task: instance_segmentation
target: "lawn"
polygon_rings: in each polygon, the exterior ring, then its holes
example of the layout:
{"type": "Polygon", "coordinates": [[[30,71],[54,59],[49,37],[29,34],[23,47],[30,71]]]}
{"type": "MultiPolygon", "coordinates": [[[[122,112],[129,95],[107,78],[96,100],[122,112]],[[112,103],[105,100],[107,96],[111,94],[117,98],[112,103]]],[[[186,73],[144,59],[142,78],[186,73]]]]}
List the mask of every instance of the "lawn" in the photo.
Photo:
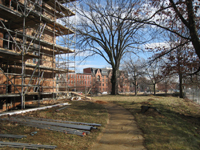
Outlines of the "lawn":
{"type": "MultiPolygon", "coordinates": [[[[57,112],[58,107],[39,111],[24,114],[24,116],[43,118],[62,120],[68,121],[72,121],[92,123],[97,123],[102,124],[102,127],[100,127],[96,130],[93,130],[90,134],[83,137],[75,135],[62,133],[61,132],[51,131],[44,129],[39,129],[31,127],[23,126],[20,125],[16,123],[11,123],[4,121],[0,121],[0,133],[3,134],[8,134],[27,135],[27,138],[20,139],[4,138],[0,138],[0,141],[27,143],[35,144],[50,145],[57,145],[56,149],[61,150],[82,150],[89,149],[100,133],[101,133],[107,122],[108,116],[106,109],[101,105],[96,103],[89,102],[83,101],[73,101],[69,107],[60,111],[57,112]],[[33,136],[31,136],[30,133],[36,131],[37,133],[33,136]]],[[[5,148],[0,148],[3,150],[14,150],[17,148],[3,147],[5,148]]]]}
{"type": "Polygon", "coordinates": [[[117,104],[122,106],[132,113],[136,120],[139,128],[143,131],[145,139],[145,145],[148,150],[199,150],[200,148],[200,106],[188,100],[182,99],[176,97],[148,96],[124,96],[106,96],[96,97],[93,99],[103,100],[113,102],[117,104]],[[155,107],[162,113],[160,114],[157,112],[152,110],[145,113],[141,113],[141,106],[148,106],[155,107]]]}

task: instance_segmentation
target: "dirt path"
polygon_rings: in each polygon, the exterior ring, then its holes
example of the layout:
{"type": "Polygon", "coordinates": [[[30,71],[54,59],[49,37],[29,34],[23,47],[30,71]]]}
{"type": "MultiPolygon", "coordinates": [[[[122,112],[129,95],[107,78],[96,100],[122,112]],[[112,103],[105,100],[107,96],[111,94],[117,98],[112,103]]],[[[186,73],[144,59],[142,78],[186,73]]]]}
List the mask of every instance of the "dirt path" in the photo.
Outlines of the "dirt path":
{"type": "Polygon", "coordinates": [[[107,104],[106,107],[108,109],[109,117],[109,122],[98,142],[99,143],[94,143],[92,150],[146,150],[146,149],[143,145],[144,139],[142,135],[142,133],[138,128],[135,121],[133,116],[126,110],[122,107],[118,106],[114,104],[107,104]]]}

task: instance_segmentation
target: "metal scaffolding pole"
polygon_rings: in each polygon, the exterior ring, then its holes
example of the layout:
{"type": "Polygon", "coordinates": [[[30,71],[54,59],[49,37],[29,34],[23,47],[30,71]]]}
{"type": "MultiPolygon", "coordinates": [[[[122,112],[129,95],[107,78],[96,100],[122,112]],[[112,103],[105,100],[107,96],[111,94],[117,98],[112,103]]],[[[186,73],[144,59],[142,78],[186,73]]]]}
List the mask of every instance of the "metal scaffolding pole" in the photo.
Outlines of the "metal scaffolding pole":
{"type": "Polygon", "coordinates": [[[26,47],[25,46],[26,38],[25,40],[26,30],[26,26],[25,28],[26,22],[25,24],[26,18],[26,10],[27,0],[24,0],[24,4],[25,8],[24,6],[23,19],[23,42],[22,57],[22,76],[21,91],[21,109],[24,109],[25,107],[25,100],[24,85],[24,81],[25,79],[24,80],[25,70],[25,64],[24,55],[26,47]]]}

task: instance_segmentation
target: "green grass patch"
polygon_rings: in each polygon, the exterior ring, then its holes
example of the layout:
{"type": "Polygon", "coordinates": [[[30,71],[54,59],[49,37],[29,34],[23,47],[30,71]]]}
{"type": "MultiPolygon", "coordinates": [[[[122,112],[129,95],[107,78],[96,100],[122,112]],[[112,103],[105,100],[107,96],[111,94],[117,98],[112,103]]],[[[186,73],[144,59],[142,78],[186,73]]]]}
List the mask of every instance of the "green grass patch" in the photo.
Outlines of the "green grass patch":
{"type": "Polygon", "coordinates": [[[122,106],[131,112],[135,118],[137,122],[139,128],[143,131],[145,139],[145,145],[148,150],[199,150],[200,148],[200,106],[190,101],[178,98],[172,97],[145,96],[104,96],[100,97],[95,97],[95,99],[102,100],[111,101],[117,104],[122,106]],[[144,113],[145,114],[141,113],[141,105],[155,107],[161,112],[161,114],[152,111],[144,113]]]}
{"type": "MultiPolygon", "coordinates": [[[[27,135],[27,138],[20,139],[4,138],[0,138],[0,141],[18,142],[25,143],[37,144],[50,145],[57,145],[56,149],[63,150],[85,150],[90,148],[92,144],[96,141],[99,134],[103,129],[107,123],[108,115],[106,110],[102,105],[90,102],[82,101],[75,101],[69,103],[73,104],[67,108],[62,110],[56,113],[56,109],[58,109],[58,107],[45,110],[37,111],[25,114],[23,115],[33,117],[53,119],[71,121],[83,122],[94,123],[98,123],[102,124],[102,127],[100,127],[96,130],[93,130],[90,134],[83,137],[82,137],[75,135],[67,134],[59,132],[46,130],[44,129],[39,129],[31,127],[22,126],[18,124],[14,123],[10,123],[5,121],[1,121],[0,124],[0,133],[21,135],[27,135]],[[38,131],[36,132],[38,133],[33,136],[29,134],[34,131],[38,131]]],[[[5,148],[0,148],[3,150],[14,150],[17,148],[3,147],[5,148]]]]}

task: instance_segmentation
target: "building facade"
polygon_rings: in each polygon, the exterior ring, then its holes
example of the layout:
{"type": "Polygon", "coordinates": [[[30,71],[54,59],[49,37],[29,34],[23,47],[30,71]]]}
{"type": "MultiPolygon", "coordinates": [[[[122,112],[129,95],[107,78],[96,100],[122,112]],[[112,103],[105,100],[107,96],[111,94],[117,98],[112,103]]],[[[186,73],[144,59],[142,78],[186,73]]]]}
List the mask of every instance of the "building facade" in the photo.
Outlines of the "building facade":
{"type": "MultiPolygon", "coordinates": [[[[86,73],[91,74],[91,76],[92,82],[91,80],[92,92],[95,93],[102,93],[104,92],[111,93],[112,86],[111,81],[112,73],[112,69],[102,68],[86,68],[82,70],[84,71],[82,72],[86,73]]],[[[130,86],[128,80],[128,75],[127,73],[123,71],[119,71],[118,78],[118,92],[129,92],[129,88],[130,86]]]]}
{"type": "Polygon", "coordinates": [[[68,68],[59,67],[56,62],[66,62],[66,60],[58,60],[60,55],[65,55],[68,53],[75,53],[70,47],[57,45],[56,42],[57,37],[62,37],[73,34],[75,32],[68,27],[72,27],[65,21],[65,25],[58,23],[57,19],[68,18],[76,14],[70,10],[69,5],[75,0],[36,0],[38,1],[30,0],[0,0],[0,66],[0,111],[14,107],[21,104],[21,108],[25,108],[26,102],[47,99],[56,99],[57,92],[56,87],[56,74],[61,74],[75,71],[68,68]]]}

